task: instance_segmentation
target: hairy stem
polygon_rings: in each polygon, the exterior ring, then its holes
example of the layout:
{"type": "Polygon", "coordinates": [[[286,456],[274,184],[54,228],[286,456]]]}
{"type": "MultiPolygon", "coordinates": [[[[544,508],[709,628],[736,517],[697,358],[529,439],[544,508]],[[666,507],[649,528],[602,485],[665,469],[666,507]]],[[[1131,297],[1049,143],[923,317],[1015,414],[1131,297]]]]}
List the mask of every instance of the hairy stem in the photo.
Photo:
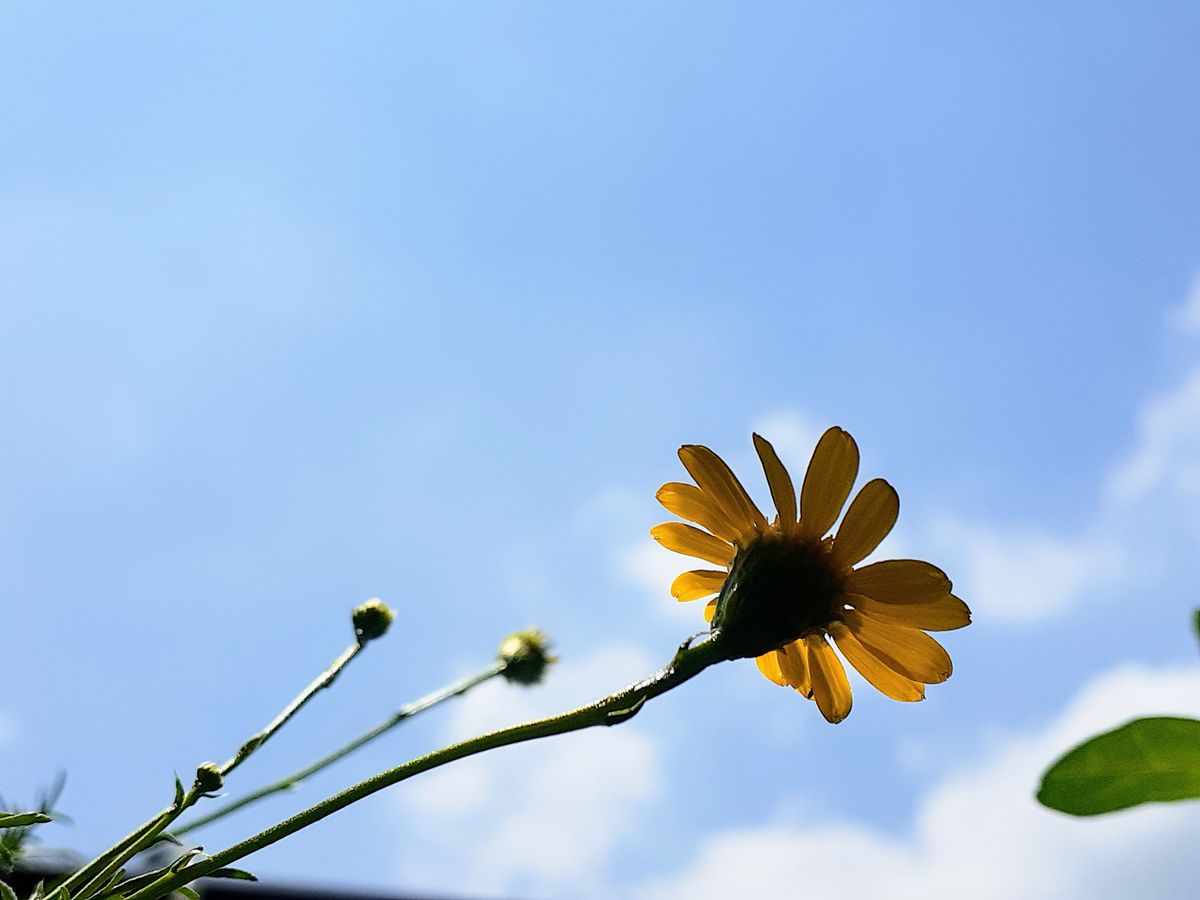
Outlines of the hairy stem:
{"type": "Polygon", "coordinates": [[[229,865],[300,830],[372,794],[419,774],[463,758],[500,747],[602,725],[615,725],[632,718],[647,701],[684,683],[709,666],[726,658],[726,650],[710,637],[693,644],[690,639],[682,644],[669,664],[649,677],[582,707],[564,713],[498,730],[449,746],[376,775],[326,800],[225,850],[166,875],[129,896],[126,900],[154,900],[215,870],[229,865]]]}
{"type": "Polygon", "coordinates": [[[507,665],[504,661],[498,660],[483,671],[455,682],[402,707],[387,719],[335,751],[304,768],[243,796],[208,814],[186,823],[172,832],[178,837],[222,818],[263,798],[298,787],[301,782],[343,758],[419,713],[445,701],[461,695],[478,685],[502,674],[507,665]]]}

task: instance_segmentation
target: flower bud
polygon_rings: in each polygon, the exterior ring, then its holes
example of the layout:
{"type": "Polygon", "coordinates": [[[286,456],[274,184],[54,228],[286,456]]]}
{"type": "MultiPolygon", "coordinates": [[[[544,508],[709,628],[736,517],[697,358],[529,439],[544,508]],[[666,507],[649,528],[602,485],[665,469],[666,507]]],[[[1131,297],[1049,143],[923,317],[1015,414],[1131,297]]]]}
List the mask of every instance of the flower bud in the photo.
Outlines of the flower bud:
{"type": "Polygon", "coordinates": [[[197,767],[195,783],[197,789],[202,793],[212,793],[220,790],[223,785],[223,778],[219,766],[214,762],[209,761],[201,764],[197,767]]]}
{"type": "Polygon", "coordinates": [[[352,612],[352,619],[355,635],[360,645],[383,636],[387,631],[393,620],[394,614],[393,610],[377,598],[372,598],[355,608],[352,612]]]}
{"type": "Polygon", "coordinates": [[[512,633],[501,644],[497,656],[504,664],[503,675],[509,682],[527,685],[540,683],[547,667],[557,661],[557,657],[549,655],[549,644],[546,635],[537,628],[512,633]]]}

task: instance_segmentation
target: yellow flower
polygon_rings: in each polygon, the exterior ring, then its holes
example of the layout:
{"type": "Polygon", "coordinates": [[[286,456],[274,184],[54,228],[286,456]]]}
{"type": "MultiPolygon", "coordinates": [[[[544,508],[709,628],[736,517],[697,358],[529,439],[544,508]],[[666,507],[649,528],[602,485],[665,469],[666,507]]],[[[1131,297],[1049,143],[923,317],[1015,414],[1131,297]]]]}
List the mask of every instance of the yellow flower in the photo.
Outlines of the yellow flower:
{"type": "Polygon", "coordinates": [[[677,576],[670,590],[680,602],[720,594],[704,609],[715,639],[728,647],[729,658],[755,657],[761,673],[773,683],[792,687],[815,702],[828,722],[839,723],[849,714],[853,697],[846,673],[827,636],[856,670],[884,695],[900,701],[922,701],[926,685],[946,681],[953,669],[948,653],[925,631],[947,631],[970,624],[970,609],[951,593],[952,583],[939,568],[919,560],[889,560],[855,568],[890,532],[898,516],[899,500],[894,488],[881,478],[868,482],[854,498],[835,536],[828,534],[841,512],[857,476],[859,453],[852,436],[833,426],[819,440],[797,498],[791,478],[770,443],[755,433],[753,437],[778,515],[769,523],[727,465],[707,446],[684,445],[679,458],[696,483],[667,483],[656,497],[671,512],[704,528],[673,522],[657,525],[650,534],[668,549],[724,567],[720,570],[693,570],[677,576]]]}

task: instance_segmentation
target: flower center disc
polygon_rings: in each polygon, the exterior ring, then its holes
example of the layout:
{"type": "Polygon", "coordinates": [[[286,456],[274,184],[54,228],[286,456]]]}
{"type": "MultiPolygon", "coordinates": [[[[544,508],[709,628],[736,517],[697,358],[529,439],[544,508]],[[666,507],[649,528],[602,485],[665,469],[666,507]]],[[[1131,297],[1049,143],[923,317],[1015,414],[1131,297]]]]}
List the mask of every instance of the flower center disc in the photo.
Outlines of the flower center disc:
{"type": "Polygon", "coordinates": [[[721,640],[729,646],[731,658],[758,656],[783,646],[807,633],[827,627],[839,613],[838,598],[842,592],[840,573],[830,560],[828,542],[815,542],[796,535],[773,531],[754,539],[739,551],[720,596],[712,625],[721,632],[721,640]]]}

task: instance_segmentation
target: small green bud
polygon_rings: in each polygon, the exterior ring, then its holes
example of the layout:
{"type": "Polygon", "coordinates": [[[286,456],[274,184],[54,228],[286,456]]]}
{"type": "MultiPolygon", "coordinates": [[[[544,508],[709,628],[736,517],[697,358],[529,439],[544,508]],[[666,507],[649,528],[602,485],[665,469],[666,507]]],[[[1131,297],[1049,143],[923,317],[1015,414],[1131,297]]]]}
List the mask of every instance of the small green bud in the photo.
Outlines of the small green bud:
{"type": "Polygon", "coordinates": [[[505,665],[502,674],[509,682],[530,685],[540,683],[548,666],[558,661],[556,657],[549,655],[549,643],[545,634],[536,628],[512,633],[501,644],[497,656],[505,665]]]}
{"type": "Polygon", "coordinates": [[[358,642],[363,644],[383,636],[387,631],[394,618],[394,611],[378,598],[372,598],[355,608],[352,613],[352,622],[358,642]]]}
{"type": "Polygon", "coordinates": [[[200,764],[197,769],[195,783],[197,789],[202,793],[212,793],[220,790],[223,785],[223,777],[217,763],[211,761],[200,764]]]}

